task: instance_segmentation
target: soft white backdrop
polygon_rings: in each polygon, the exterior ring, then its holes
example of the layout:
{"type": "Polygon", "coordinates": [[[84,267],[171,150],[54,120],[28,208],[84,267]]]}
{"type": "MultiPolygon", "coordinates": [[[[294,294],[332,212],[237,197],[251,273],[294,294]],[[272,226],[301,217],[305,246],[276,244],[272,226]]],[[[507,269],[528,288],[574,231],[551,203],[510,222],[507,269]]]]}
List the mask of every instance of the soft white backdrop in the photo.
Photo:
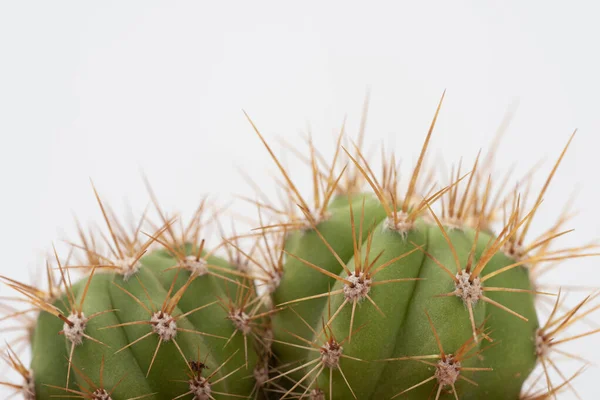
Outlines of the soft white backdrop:
{"type": "MultiPolygon", "coordinates": [[[[518,111],[499,153],[499,164],[505,168],[516,161],[521,175],[539,159],[546,158],[545,173],[575,127],[580,129],[546,199],[535,224],[540,230],[549,226],[574,188],[579,187],[576,208],[581,211],[570,226],[577,230],[563,240],[564,245],[584,243],[599,237],[600,204],[598,142],[600,99],[597,8],[592,2],[519,1],[357,2],[303,2],[71,1],[2,1],[0,11],[0,273],[26,280],[30,269],[41,264],[52,242],[73,236],[72,212],[85,222],[101,220],[88,179],[92,178],[103,197],[120,207],[125,198],[138,213],[149,201],[139,173],[146,172],[165,207],[190,213],[202,194],[210,193],[226,203],[237,193],[252,193],[235,168],[240,167],[270,191],[272,164],[240,110],[245,109],[273,144],[278,136],[299,145],[309,123],[319,146],[331,151],[332,135],[347,113],[349,132],[356,132],[365,90],[370,86],[372,97],[367,141],[376,145],[384,139],[409,166],[414,161],[442,90],[448,91],[432,144],[432,154],[454,163],[462,156],[469,160],[490,142],[506,110],[518,101],[518,111]]],[[[596,259],[576,261],[555,274],[555,281],[600,285],[596,259]]],[[[585,400],[597,397],[597,368],[576,380],[576,386],[585,400]]],[[[574,349],[593,360],[600,361],[599,337],[579,342],[574,349]]],[[[296,178],[309,190],[307,175],[298,173],[296,178]]],[[[236,204],[238,212],[251,212],[248,206],[236,204]]]]}

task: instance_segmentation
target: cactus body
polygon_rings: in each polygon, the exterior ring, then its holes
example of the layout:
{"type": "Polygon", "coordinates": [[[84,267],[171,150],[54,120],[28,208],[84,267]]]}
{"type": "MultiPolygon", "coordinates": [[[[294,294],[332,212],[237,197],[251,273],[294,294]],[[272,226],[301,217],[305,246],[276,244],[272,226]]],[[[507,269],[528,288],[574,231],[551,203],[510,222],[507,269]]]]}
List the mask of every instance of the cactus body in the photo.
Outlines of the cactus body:
{"type": "MultiPolygon", "coordinates": [[[[219,298],[227,298],[223,285],[210,275],[199,276],[190,283],[191,273],[180,269],[167,270],[177,264],[177,260],[164,252],[157,251],[141,259],[142,268],[128,280],[116,273],[98,273],[73,285],[71,291],[74,301],[83,303],[82,314],[87,317],[102,313],[90,318],[85,327],[86,334],[94,340],[84,337],[81,344],[75,346],[63,335],[57,334],[65,328],[62,321],[47,313],[40,314],[33,339],[34,356],[31,368],[35,377],[37,398],[45,399],[58,393],[57,388],[64,387],[69,370],[69,359],[71,360],[70,387],[86,387],[90,382],[102,382],[104,388],[113,388],[112,399],[130,399],[152,394],[157,398],[172,399],[189,391],[190,362],[202,362],[213,370],[222,367],[213,377],[212,382],[231,374],[231,376],[211,386],[211,390],[234,395],[248,395],[254,386],[253,379],[242,379],[250,374],[257,360],[253,346],[248,349],[248,370],[238,368],[246,364],[243,338],[240,334],[228,341],[236,329],[227,318],[227,313],[214,302],[219,298]],[[160,313],[164,300],[187,284],[187,288],[169,315],[173,316],[186,315],[177,319],[173,340],[161,340],[158,334],[152,333],[154,325],[148,324],[152,314],[160,313]],[[194,310],[206,305],[206,309],[194,310]],[[202,360],[196,360],[199,353],[202,360]]],[[[55,303],[68,315],[62,304],[69,303],[64,296],[55,303]]]]}
{"type": "MultiPolygon", "coordinates": [[[[362,360],[341,359],[339,365],[350,385],[338,374],[332,374],[334,399],[353,398],[349,386],[358,399],[388,398],[431,376],[431,367],[411,361],[376,362],[387,359],[440,353],[424,311],[430,314],[445,351],[450,354],[458,349],[473,336],[469,314],[463,301],[459,296],[435,297],[453,292],[456,286],[449,274],[456,275],[458,271],[448,242],[436,222],[419,219],[407,233],[400,233],[389,228],[378,214],[380,222],[374,219],[369,230],[366,218],[363,222],[363,236],[359,238],[361,260],[378,258],[372,270],[409,252],[419,245],[422,249],[388,265],[372,278],[372,283],[413,278],[421,280],[392,282],[371,287],[369,291],[370,300],[359,298],[352,318],[352,299],[344,292],[324,298],[306,301],[294,310],[319,334],[323,321],[328,321],[337,310],[342,307],[329,326],[337,341],[347,340],[343,345],[343,353],[362,360]],[[361,327],[348,342],[350,324],[353,317],[353,329],[361,327]],[[368,230],[372,232],[372,239],[368,249],[365,237],[368,230]],[[448,271],[444,271],[437,263],[445,265],[448,271]],[[372,305],[370,301],[378,305],[379,310],[372,305]]],[[[483,301],[478,301],[473,307],[474,324],[479,327],[485,320],[499,344],[485,351],[481,361],[475,356],[461,363],[463,367],[493,367],[496,375],[488,378],[484,372],[478,372],[480,388],[468,388],[469,383],[458,381],[455,386],[458,392],[467,394],[467,398],[517,399],[523,382],[535,365],[535,332],[538,327],[531,293],[510,293],[489,296],[528,319],[524,321],[483,301]],[[517,360],[507,358],[505,354],[513,354],[517,360]]],[[[293,253],[299,257],[308,254],[306,261],[315,264],[344,278],[349,278],[329,249],[322,245],[326,240],[345,262],[352,247],[352,237],[338,227],[331,230],[324,222],[315,228],[324,236],[320,247],[309,241],[305,246],[299,239],[293,253]],[[341,236],[346,238],[346,244],[337,242],[341,236]]],[[[342,291],[347,284],[311,269],[294,258],[288,263],[280,290],[284,291],[290,275],[295,283],[308,282],[296,289],[296,298],[312,296],[330,288],[332,293],[342,291]],[[287,274],[287,268],[295,270],[293,274],[287,274]]],[[[475,232],[472,228],[447,229],[447,234],[463,270],[473,247],[475,232]]],[[[527,271],[521,266],[489,280],[489,286],[531,290],[527,271]]],[[[306,325],[302,331],[298,328],[302,321],[297,315],[280,313],[277,320],[289,331],[306,333],[310,340],[319,343],[321,334],[314,335],[306,325]]],[[[515,262],[502,254],[496,254],[485,269],[486,274],[515,262]]],[[[296,359],[310,360],[312,355],[292,347],[294,352],[281,351],[284,362],[296,359]]],[[[330,212],[349,216],[353,206],[355,215],[361,215],[360,202],[354,202],[344,208],[339,206],[330,212]]],[[[480,258],[491,237],[480,232],[473,261],[480,258]]],[[[420,399],[428,397],[432,385],[425,385],[407,394],[408,398],[420,399]]],[[[329,373],[322,373],[317,380],[319,387],[330,388],[329,373]]],[[[356,259],[347,260],[348,269],[354,273],[356,259]]],[[[480,340],[473,353],[489,343],[480,340]]],[[[307,237],[315,232],[304,232],[307,237]]],[[[291,341],[286,336],[281,341],[291,341]]],[[[291,343],[302,344],[297,339],[291,343]]]]}

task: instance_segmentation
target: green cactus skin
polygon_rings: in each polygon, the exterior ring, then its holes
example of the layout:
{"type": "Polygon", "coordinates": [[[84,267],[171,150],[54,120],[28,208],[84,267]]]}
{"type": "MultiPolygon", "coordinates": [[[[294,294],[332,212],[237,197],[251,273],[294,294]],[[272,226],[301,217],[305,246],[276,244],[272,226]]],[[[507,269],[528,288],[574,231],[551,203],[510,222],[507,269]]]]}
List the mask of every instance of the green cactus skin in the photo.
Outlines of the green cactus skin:
{"type": "MultiPolygon", "coordinates": [[[[535,349],[535,339],[536,331],[539,326],[535,308],[533,295],[524,293],[517,294],[504,292],[491,292],[487,295],[493,300],[528,318],[527,322],[519,320],[515,321],[514,317],[504,311],[492,306],[486,305],[486,317],[494,330],[493,337],[500,343],[484,351],[485,362],[493,366],[494,371],[478,381],[478,386],[476,390],[469,389],[464,391],[464,398],[470,399],[483,398],[513,399],[512,393],[519,393],[526,378],[530,375],[537,360],[535,349]],[[512,329],[516,325],[518,329],[512,329]]],[[[526,290],[533,290],[528,271],[523,265],[492,278],[485,283],[492,287],[507,287],[526,290]]],[[[486,272],[493,272],[507,265],[514,264],[514,260],[501,253],[494,256],[486,268],[486,272]]],[[[480,248],[486,244],[479,240],[480,248]]]]}
{"type": "MultiPolygon", "coordinates": [[[[151,326],[134,324],[111,328],[117,325],[149,320],[150,316],[144,307],[150,310],[160,308],[170,290],[175,293],[186,284],[191,273],[181,269],[165,270],[177,265],[177,260],[163,251],[157,251],[141,258],[142,268],[128,280],[115,273],[95,273],[91,279],[83,304],[83,313],[87,317],[100,312],[105,313],[89,319],[84,332],[95,340],[84,339],[81,345],[75,346],[72,358],[70,388],[89,387],[87,379],[97,384],[100,380],[100,365],[104,363],[102,381],[107,391],[115,386],[112,399],[128,399],[153,394],[153,398],[172,399],[189,391],[188,378],[189,368],[173,341],[162,343],[150,371],[146,376],[159,341],[156,333],[133,345],[134,341],[151,332],[151,326]],[[75,368],[84,373],[75,373],[75,368]],[[145,306],[140,305],[132,296],[145,306]]],[[[248,378],[257,361],[257,355],[251,342],[248,349],[248,369],[246,369],[244,338],[238,333],[228,342],[235,330],[225,311],[214,301],[227,298],[223,285],[213,275],[198,276],[185,291],[171,315],[190,314],[176,321],[177,327],[187,331],[178,331],[175,340],[188,361],[196,361],[198,351],[204,363],[213,371],[222,366],[210,381],[215,381],[228,376],[212,386],[212,391],[235,395],[247,396],[254,388],[254,381],[248,378]],[[196,312],[192,310],[204,305],[210,305],[196,312]],[[192,333],[204,331],[207,335],[192,333]]],[[[46,400],[66,393],[58,389],[65,386],[71,343],[58,333],[63,329],[63,322],[51,314],[42,312],[38,318],[32,343],[34,351],[31,366],[36,381],[36,400],[46,400]]],[[[71,286],[77,304],[81,301],[88,279],[84,279],[71,286]]],[[[64,307],[68,302],[65,295],[55,303],[66,315],[64,307]]],[[[225,260],[217,260],[222,266],[225,260]]]]}
{"type": "MultiPolygon", "coordinates": [[[[284,273],[280,284],[273,294],[273,300],[275,304],[279,304],[303,297],[325,293],[332,282],[331,279],[323,279],[321,273],[305,267],[301,261],[288,257],[284,267],[284,273]]],[[[330,218],[319,225],[319,232],[329,238],[328,242],[345,263],[350,259],[353,253],[352,242],[352,228],[350,222],[348,200],[347,196],[334,199],[334,206],[329,208],[330,218]]],[[[333,255],[314,231],[296,231],[291,234],[286,243],[286,251],[322,267],[335,274],[339,274],[342,269],[333,255]]],[[[274,333],[278,340],[300,344],[302,343],[287,332],[291,332],[302,337],[309,337],[311,331],[301,320],[296,317],[294,312],[287,308],[272,316],[274,333]]],[[[312,327],[319,322],[320,313],[313,311],[322,309],[328,299],[324,297],[310,302],[300,303],[295,306],[294,310],[304,317],[312,327]]],[[[382,220],[385,214],[378,200],[372,196],[365,194],[365,221],[370,221],[374,224],[382,220]]],[[[275,342],[272,350],[290,360],[300,358],[305,354],[303,350],[275,342]]],[[[363,196],[357,196],[352,202],[356,206],[360,206],[363,196]]],[[[356,227],[354,235],[358,235],[358,227],[356,227]]]]}
{"type": "MultiPolygon", "coordinates": [[[[473,336],[468,311],[462,299],[456,296],[435,297],[455,291],[455,285],[451,278],[433,259],[444,265],[455,275],[457,270],[451,249],[437,224],[419,219],[406,235],[390,229],[382,221],[374,228],[369,258],[373,259],[382,253],[373,269],[415,248],[414,243],[423,249],[393,263],[377,274],[373,281],[407,278],[418,278],[423,280],[390,283],[372,287],[369,295],[385,315],[381,315],[365,298],[357,306],[352,328],[363,327],[343,344],[343,353],[370,363],[342,358],[339,365],[358,399],[382,399],[389,398],[432,376],[432,368],[413,360],[378,362],[385,359],[440,353],[424,311],[430,315],[446,353],[452,354],[473,336]]],[[[487,296],[527,318],[528,322],[481,300],[475,306],[473,312],[476,327],[486,322],[496,343],[482,352],[482,359],[473,356],[461,364],[467,368],[493,368],[493,373],[487,371],[463,372],[464,376],[479,383],[478,388],[460,380],[454,385],[461,398],[518,399],[523,383],[535,366],[535,332],[538,326],[532,293],[490,292],[487,296]]],[[[344,288],[344,283],[330,278],[291,257],[287,265],[293,272],[286,276],[287,270],[279,290],[284,291],[287,287],[285,279],[291,279],[297,284],[295,292],[286,292],[291,297],[300,298],[326,292],[329,286],[332,292],[344,288]],[[297,282],[312,282],[303,287],[297,282]]],[[[345,300],[345,294],[332,296],[327,306],[327,297],[303,302],[294,308],[317,332],[345,300]]],[[[299,257],[310,255],[309,261],[329,271],[336,271],[343,279],[347,276],[329,250],[314,243],[315,232],[305,232],[306,243],[297,239],[293,254],[299,257]]],[[[532,290],[526,268],[518,267],[489,279],[484,286],[532,290]]],[[[447,234],[464,270],[476,233],[472,228],[447,229],[447,234]]],[[[333,248],[347,250],[340,257],[345,261],[352,247],[351,235],[331,228],[327,221],[316,227],[333,248]],[[347,240],[346,246],[339,242],[341,236],[347,240]]],[[[331,331],[338,342],[348,337],[352,308],[348,303],[330,323],[331,331]]],[[[343,377],[334,371],[332,384],[334,399],[350,399],[352,395],[343,377]]],[[[284,362],[315,359],[314,353],[287,346],[295,350],[278,352],[284,362]]],[[[289,331],[298,332],[302,320],[295,315],[280,312],[277,321],[289,331]]],[[[485,275],[515,262],[499,252],[485,265],[485,275]]],[[[431,382],[405,394],[403,398],[419,399],[428,398],[435,383],[431,382]]],[[[480,258],[491,237],[480,231],[474,261],[480,258]]],[[[316,381],[319,388],[330,388],[329,372],[326,368],[316,381]]],[[[303,336],[322,345],[323,335],[314,335],[304,325],[303,336]]],[[[338,207],[331,215],[350,215],[350,207],[338,207]]],[[[490,345],[484,340],[474,347],[473,352],[490,345]]],[[[366,255],[365,232],[363,232],[362,260],[366,255]]],[[[445,388],[440,398],[453,398],[445,388]]],[[[348,260],[348,269],[354,270],[354,258],[348,260]]],[[[303,377],[313,365],[298,375],[303,377]]],[[[309,376],[305,382],[311,382],[315,376],[309,376]]],[[[294,342],[282,336],[281,341],[294,342]]],[[[353,201],[353,207],[361,207],[353,201]]]]}
{"type": "MultiPolygon", "coordinates": [[[[35,392],[37,397],[50,399],[51,394],[56,394],[55,390],[45,385],[64,386],[66,381],[66,373],[68,366],[68,353],[65,344],[65,339],[57,333],[63,329],[63,322],[52,314],[41,312],[37,320],[32,338],[32,354],[31,369],[35,375],[44,376],[43,380],[39,379],[35,379],[35,392]],[[52,332],[57,334],[48,334],[48,332],[52,332]]],[[[67,312],[63,305],[67,303],[66,296],[62,296],[53,304],[63,312],[67,312]]],[[[69,388],[74,389],[72,382],[69,388]]]]}

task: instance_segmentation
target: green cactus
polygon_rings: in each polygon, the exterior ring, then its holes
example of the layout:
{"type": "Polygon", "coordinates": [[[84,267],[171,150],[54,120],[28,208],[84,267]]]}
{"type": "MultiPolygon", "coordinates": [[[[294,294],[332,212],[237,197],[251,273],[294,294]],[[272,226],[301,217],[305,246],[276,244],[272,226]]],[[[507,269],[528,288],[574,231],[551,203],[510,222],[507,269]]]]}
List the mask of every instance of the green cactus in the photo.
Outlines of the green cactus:
{"type": "Polygon", "coordinates": [[[45,293],[29,286],[7,279],[8,284],[41,310],[31,340],[33,358],[30,370],[26,370],[35,380],[32,398],[43,399],[64,395],[74,395],[92,399],[136,399],[150,397],[167,399],[190,395],[200,399],[208,399],[218,394],[225,396],[248,396],[254,389],[255,381],[245,378],[257,364],[258,356],[252,335],[258,330],[254,325],[261,321],[244,308],[244,303],[254,302],[253,284],[226,261],[204,251],[204,241],[197,242],[198,219],[178,235],[168,221],[142,244],[137,231],[132,235],[125,235],[121,225],[111,218],[98,197],[112,240],[112,258],[101,256],[89,245],[83,245],[89,264],[63,266],[57,254],[56,262],[63,294],[45,293]],[[71,284],[72,271],[80,268],[89,269],[89,276],[71,284]],[[242,303],[237,301],[229,296],[230,285],[245,295],[242,303]],[[163,248],[147,253],[149,248],[156,240],[163,248]]]}
{"type": "MultiPolygon", "coordinates": [[[[548,252],[546,245],[561,234],[557,225],[526,247],[523,241],[547,188],[571,141],[571,137],[534,204],[528,211],[517,193],[508,193],[504,204],[509,210],[500,228],[495,233],[492,225],[498,211],[490,194],[492,183],[478,167],[478,159],[469,174],[461,177],[459,171],[448,186],[434,193],[416,194],[425,153],[439,112],[439,105],[405,194],[397,191],[393,161],[379,180],[358,148],[355,155],[346,150],[349,160],[360,174],[347,184],[347,190],[333,194],[340,177],[315,171],[315,158],[311,159],[315,192],[322,186],[321,196],[331,202],[317,202],[312,209],[302,197],[257,128],[253,126],[288,183],[290,202],[299,206],[302,213],[281,224],[298,228],[288,236],[283,276],[272,296],[277,307],[287,307],[273,316],[275,337],[274,352],[290,367],[279,370],[279,377],[291,376],[294,382],[287,386],[286,396],[341,399],[426,398],[433,392],[435,398],[512,399],[525,398],[524,383],[541,360],[539,323],[535,305],[536,298],[556,295],[536,289],[529,272],[543,262],[592,255],[581,251],[548,252]],[[373,193],[356,191],[358,178],[367,182],[373,193]],[[441,201],[444,208],[439,218],[431,207],[441,201]]],[[[558,389],[549,384],[548,398],[558,389]]]]}
{"type": "Polygon", "coordinates": [[[477,160],[464,176],[458,167],[447,186],[436,187],[425,173],[425,157],[441,106],[440,101],[415,167],[404,191],[400,191],[395,157],[383,161],[383,175],[376,176],[361,150],[365,124],[363,119],[357,145],[351,151],[342,145],[343,128],[331,164],[324,166],[311,141],[307,159],[313,176],[313,204],[306,200],[255,125],[249,121],[283,175],[289,200],[282,211],[272,204],[256,201],[259,222],[249,233],[227,237],[221,228],[220,244],[209,251],[204,230],[208,204],[203,200],[188,226],[178,225],[163,212],[149,184],[149,192],[159,217],[152,234],[142,233],[145,217],[129,232],[94,191],[108,229],[106,253],[100,252],[96,237],[79,228],[79,243],[72,246],[85,257],[81,262],[60,259],[55,249],[53,265],[46,266],[47,288],[43,289],[2,277],[5,284],[20,295],[16,300],[32,306],[24,310],[7,303],[5,321],[16,320],[35,312],[19,341],[29,341],[33,353],[30,368],[21,361],[14,342],[8,344],[3,358],[23,382],[0,381],[30,400],[74,396],[93,400],[250,398],[257,399],[301,398],[310,400],[339,399],[548,399],[567,388],[582,369],[569,376],[560,372],[561,382],[554,382],[547,369],[557,369],[552,355],[557,345],[599,332],[592,330],[570,335],[565,332],[599,307],[589,305],[599,295],[595,293],[565,312],[559,291],[542,288],[538,281],[547,263],[594,255],[588,246],[555,250],[550,245],[562,234],[568,212],[536,240],[524,242],[548,186],[571,141],[571,137],[532,205],[516,191],[502,194],[502,185],[490,177],[490,159],[477,160]],[[545,323],[540,323],[535,303],[549,300],[554,307],[545,323]],[[543,375],[531,374],[539,364],[543,375]],[[534,383],[529,388],[525,383],[531,376],[534,383]],[[349,164],[337,168],[342,158],[349,164]]]}

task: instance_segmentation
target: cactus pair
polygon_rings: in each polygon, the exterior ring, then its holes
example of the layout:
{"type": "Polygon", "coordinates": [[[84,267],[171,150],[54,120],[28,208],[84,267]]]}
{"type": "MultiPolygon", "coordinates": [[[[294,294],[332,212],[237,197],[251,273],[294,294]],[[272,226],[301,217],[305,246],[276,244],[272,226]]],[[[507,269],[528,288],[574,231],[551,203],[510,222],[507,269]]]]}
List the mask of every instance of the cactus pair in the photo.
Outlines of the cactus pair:
{"type": "Polygon", "coordinates": [[[558,290],[542,288],[539,278],[549,263],[593,255],[591,246],[554,249],[554,241],[563,234],[567,213],[538,238],[526,243],[526,237],[547,188],[570,143],[571,137],[532,205],[517,190],[503,193],[504,183],[490,177],[491,161],[478,159],[464,176],[459,166],[447,186],[437,187],[425,172],[425,156],[441,106],[441,99],[417,162],[404,191],[400,189],[395,157],[383,161],[383,173],[378,177],[362,152],[364,121],[354,150],[342,146],[343,129],[332,162],[328,165],[310,143],[307,159],[313,178],[313,204],[306,200],[251,120],[254,129],[283,175],[289,202],[281,209],[266,201],[257,201],[259,220],[252,232],[223,239],[221,244],[208,251],[203,235],[207,208],[204,200],[189,225],[176,230],[175,220],[167,218],[150,189],[160,220],[151,234],[142,233],[143,220],[129,232],[95,194],[108,229],[107,251],[102,253],[94,238],[80,230],[80,243],[72,246],[85,256],[81,263],[62,259],[55,253],[55,265],[47,267],[48,287],[44,290],[3,277],[3,282],[31,307],[23,311],[7,304],[7,319],[21,320],[34,312],[37,316],[25,333],[33,352],[31,367],[25,366],[10,343],[4,355],[10,367],[22,377],[23,383],[1,382],[20,391],[25,399],[77,396],[93,400],[154,398],[159,399],[282,398],[327,399],[453,398],[470,399],[549,399],[568,388],[581,369],[569,376],[558,369],[552,355],[560,344],[593,334],[599,330],[567,333],[594,311],[595,293],[568,310],[558,290]],[[552,303],[546,323],[540,324],[535,303],[552,303]],[[523,384],[539,364],[543,371],[527,389],[523,384]],[[72,284],[71,275],[78,271],[87,274],[72,284]],[[559,371],[559,382],[551,371],[559,371]]]}

